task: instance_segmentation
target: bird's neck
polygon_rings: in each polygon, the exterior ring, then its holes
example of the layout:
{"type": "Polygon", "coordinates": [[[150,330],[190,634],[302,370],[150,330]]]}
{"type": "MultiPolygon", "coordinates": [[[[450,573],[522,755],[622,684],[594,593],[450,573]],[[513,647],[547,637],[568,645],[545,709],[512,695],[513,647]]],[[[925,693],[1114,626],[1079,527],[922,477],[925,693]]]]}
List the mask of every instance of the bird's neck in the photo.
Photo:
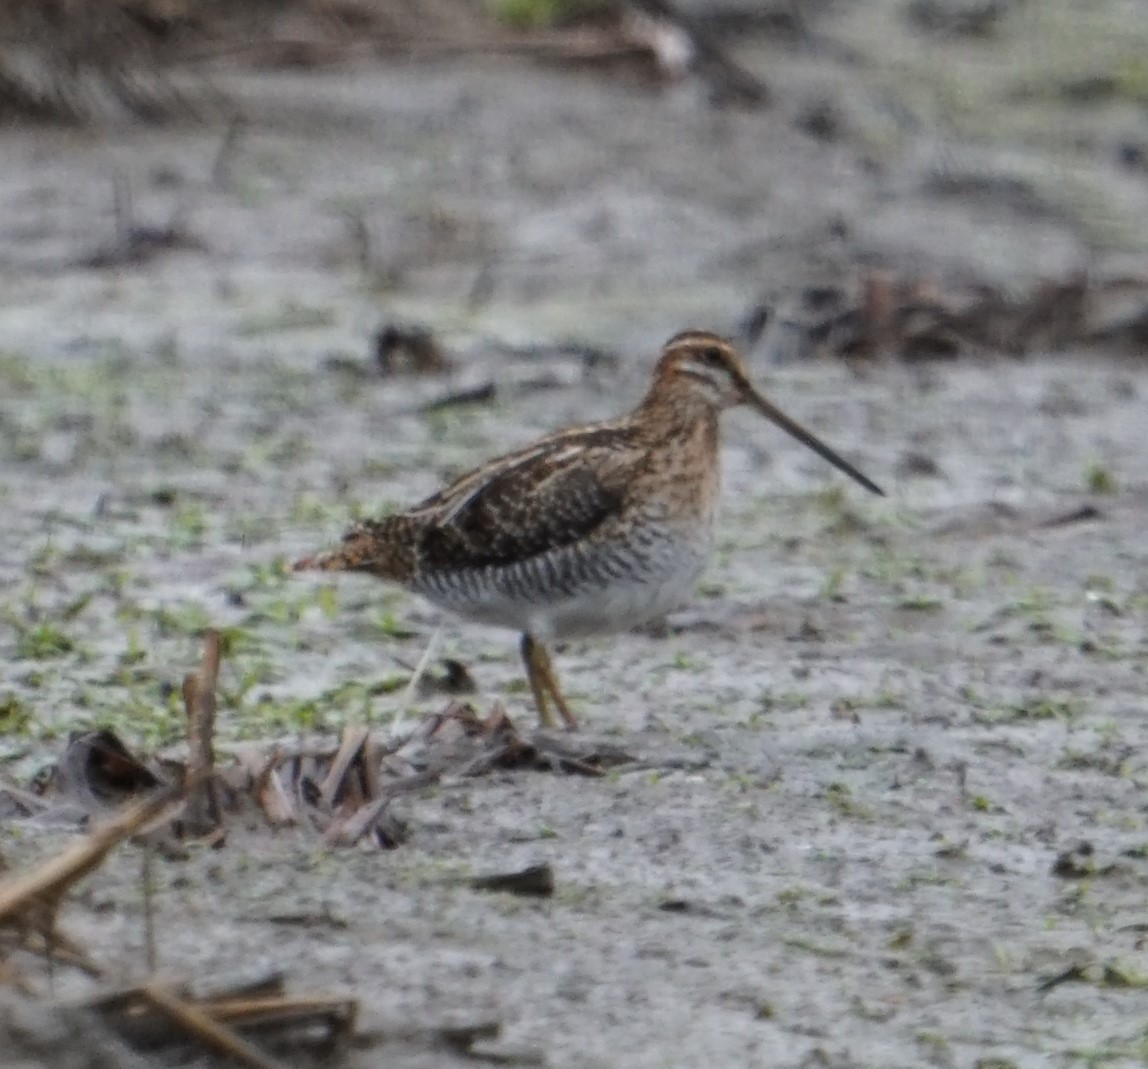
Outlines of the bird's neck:
{"type": "Polygon", "coordinates": [[[719,410],[705,399],[690,391],[669,390],[661,392],[653,389],[632,416],[642,442],[652,458],[660,458],[651,465],[663,474],[669,474],[673,487],[671,494],[678,502],[674,522],[684,523],[694,534],[712,529],[720,484],[719,410]]]}
{"type": "Polygon", "coordinates": [[[680,440],[698,435],[716,442],[718,434],[720,413],[710,400],[693,390],[674,388],[677,384],[656,381],[634,413],[635,421],[657,439],[663,436],[680,440]]]}

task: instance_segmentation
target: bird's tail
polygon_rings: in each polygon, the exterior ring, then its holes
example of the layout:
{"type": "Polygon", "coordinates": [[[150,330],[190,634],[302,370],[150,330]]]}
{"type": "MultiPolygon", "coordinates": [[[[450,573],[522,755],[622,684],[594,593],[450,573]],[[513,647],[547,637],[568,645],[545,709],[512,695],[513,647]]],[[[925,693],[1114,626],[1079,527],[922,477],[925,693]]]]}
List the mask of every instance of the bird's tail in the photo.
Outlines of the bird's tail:
{"type": "Polygon", "coordinates": [[[338,547],[329,551],[317,553],[297,560],[293,565],[293,571],[347,571],[366,572],[388,579],[403,580],[410,567],[411,548],[407,540],[395,537],[398,533],[385,520],[381,523],[371,522],[359,524],[349,530],[338,547]]]}
{"type": "Polygon", "coordinates": [[[325,571],[348,570],[348,563],[346,562],[344,549],[340,548],[329,552],[317,553],[296,560],[292,566],[292,571],[325,571]]]}

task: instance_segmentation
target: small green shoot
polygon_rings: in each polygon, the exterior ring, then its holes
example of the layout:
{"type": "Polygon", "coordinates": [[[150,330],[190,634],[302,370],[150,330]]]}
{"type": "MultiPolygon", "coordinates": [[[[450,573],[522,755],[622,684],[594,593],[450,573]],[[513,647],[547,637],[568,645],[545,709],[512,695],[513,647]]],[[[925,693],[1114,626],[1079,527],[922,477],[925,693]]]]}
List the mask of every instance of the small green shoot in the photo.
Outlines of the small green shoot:
{"type": "Polygon", "coordinates": [[[1087,468],[1085,476],[1085,487],[1088,492],[1097,495],[1111,495],[1118,492],[1118,483],[1115,475],[1111,470],[1098,462],[1094,462],[1087,468]]]}

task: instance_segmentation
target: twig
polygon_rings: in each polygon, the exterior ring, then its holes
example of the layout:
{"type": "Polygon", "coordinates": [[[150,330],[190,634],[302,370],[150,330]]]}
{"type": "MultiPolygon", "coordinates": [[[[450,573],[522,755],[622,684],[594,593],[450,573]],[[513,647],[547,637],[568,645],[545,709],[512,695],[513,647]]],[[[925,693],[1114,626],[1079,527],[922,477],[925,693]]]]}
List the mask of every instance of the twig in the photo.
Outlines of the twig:
{"type": "Polygon", "coordinates": [[[83,1010],[96,1013],[136,1049],[159,1049],[185,1039],[185,1035],[173,1034],[172,1022],[210,1049],[241,1059],[245,1064],[259,1067],[277,1065],[250,1044],[242,1033],[274,1033],[281,1043],[329,1050],[351,1035],[358,1015],[358,1001],[352,998],[319,996],[285,997],[282,974],[275,973],[217,987],[213,992],[195,991],[191,984],[163,985],[153,981],[144,986],[110,991],[78,1004],[83,1010]],[[325,1034],[317,1035],[316,1028],[322,1027],[325,1034]]]}
{"type": "Polygon", "coordinates": [[[214,1019],[248,1030],[276,1028],[302,1027],[314,1022],[326,1023],[334,1041],[337,1032],[348,1034],[353,1029],[358,1007],[357,1001],[350,999],[315,997],[250,996],[218,999],[205,1003],[204,1008],[214,1019]]]}
{"type": "Polygon", "coordinates": [[[362,725],[352,725],[344,728],[339,749],[320,788],[320,796],[325,806],[333,806],[335,799],[342,787],[349,768],[363,750],[369,735],[369,729],[362,725]]]}
{"type": "Polygon", "coordinates": [[[149,983],[140,989],[140,996],[211,1050],[229,1057],[252,1069],[281,1069],[281,1063],[266,1056],[245,1039],[192,1003],[178,998],[157,984],[149,983]]]}
{"type": "Polygon", "coordinates": [[[271,754],[255,777],[254,792],[260,806],[270,822],[274,826],[296,823],[298,818],[295,808],[277,773],[277,769],[283,757],[280,747],[276,746],[271,754]]]}
{"type": "Polygon", "coordinates": [[[29,910],[43,909],[53,914],[60,899],[73,885],[98,867],[110,851],[144,827],[180,798],[184,789],[181,784],[161,788],[149,796],[124,806],[116,815],[98,827],[83,840],[69,847],[31,872],[0,883],[0,925],[12,922],[29,910]]]}
{"type": "Polygon", "coordinates": [[[101,973],[80,947],[69,940],[57,929],[57,915],[62,898],[74,884],[98,867],[113,848],[142,829],[176,802],[182,792],[182,786],[164,787],[150,796],[129,804],[105,824],[29,873],[15,877],[0,885],[0,930],[6,927],[15,929],[20,943],[27,949],[35,949],[29,942],[29,933],[38,934],[42,944],[40,951],[47,959],[50,967],[57,959],[74,965],[95,976],[101,973]]]}
{"type": "Polygon", "coordinates": [[[362,748],[361,772],[365,797],[370,800],[377,799],[380,795],[382,788],[381,777],[382,747],[373,734],[368,733],[362,748]]]}
{"type": "Polygon", "coordinates": [[[141,875],[144,918],[146,961],[148,975],[154,975],[157,970],[157,953],[154,908],[154,845],[149,841],[144,844],[141,867],[141,875]]]}
{"type": "Polygon", "coordinates": [[[39,954],[51,963],[59,962],[77,969],[94,979],[103,977],[103,970],[95,963],[81,946],[58,929],[54,929],[51,934],[41,932],[29,933],[39,939],[39,944],[26,936],[22,947],[27,951],[34,954],[39,954]]]}
{"type": "Polygon", "coordinates": [[[214,723],[217,710],[216,690],[221,656],[221,645],[219,632],[213,629],[206,633],[202,662],[198,671],[189,674],[183,679],[182,693],[188,721],[188,757],[184,783],[197,782],[199,787],[188,791],[188,809],[185,820],[189,831],[196,836],[210,834],[222,825],[222,815],[214,772],[214,723]]]}
{"type": "MultiPolygon", "coordinates": [[[[194,997],[200,1004],[234,999],[272,997],[282,995],[285,989],[285,977],[281,971],[273,971],[255,974],[247,979],[198,986],[194,989],[179,987],[180,997],[194,997]]],[[[107,990],[78,1004],[84,1009],[104,1014],[112,1014],[125,1011],[140,1000],[141,994],[139,985],[107,990]]]]}
{"type": "MultiPolygon", "coordinates": [[[[441,623],[431,635],[424,653],[417,664],[405,691],[390,728],[390,734],[391,740],[397,742],[400,736],[405,717],[412,704],[420,682],[426,671],[436,651],[442,632],[441,623]]],[[[396,750],[402,744],[398,743],[396,750]]]]}
{"type": "Polygon", "coordinates": [[[441,772],[424,772],[407,777],[390,786],[383,795],[371,803],[362,807],[343,823],[330,826],[324,836],[328,844],[349,846],[354,844],[373,828],[388,806],[397,796],[417,791],[436,784],[441,777],[441,772]]]}
{"type": "Polygon", "coordinates": [[[15,805],[26,811],[24,815],[30,815],[42,812],[50,807],[50,803],[41,796],[30,791],[23,790],[11,784],[0,784],[0,796],[5,796],[15,805]]]}

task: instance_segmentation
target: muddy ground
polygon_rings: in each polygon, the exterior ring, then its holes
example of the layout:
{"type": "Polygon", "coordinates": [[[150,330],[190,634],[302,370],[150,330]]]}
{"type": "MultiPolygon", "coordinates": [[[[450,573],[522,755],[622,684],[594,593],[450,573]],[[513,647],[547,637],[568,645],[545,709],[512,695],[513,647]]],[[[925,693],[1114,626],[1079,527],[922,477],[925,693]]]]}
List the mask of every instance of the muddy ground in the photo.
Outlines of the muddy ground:
{"type": "MultiPolygon", "coordinates": [[[[221,717],[225,740],[337,729],[363,713],[384,724],[439,618],[420,601],[363,579],[329,583],[285,575],[281,562],[334,539],[351,516],[416,499],[468,464],[568,422],[600,418],[637,399],[660,342],[686,325],[730,331],[759,299],[782,305],[810,283],[855,280],[863,265],[1022,290],[1046,274],[1143,271],[1148,226],[1143,7],[1128,3],[1010,5],[990,39],[939,36],[909,22],[904,3],[828,4],[811,45],[748,36],[736,54],[774,87],[770,108],[714,111],[693,82],[661,91],[611,77],[487,57],[285,73],[212,69],[248,122],[225,152],[225,124],[4,130],[0,171],[0,671],[6,776],[27,778],[77,725],[108,724],[145,750],[181,736],[172,687],[197,660],[205,626],[231,629],[221,717]],[[372,374],[370,333],[396,318],[432,326],[457,361],[450,375],[406,381],[372,374]],[[113,188],[119,183],[137,226],[174,227],[182,240],[142,263],[99,265],[114,248],[113,188]],[[511,350],[558,339],[621,354],[616,362],[511,350]],[[495,398],[425,414],[424,403],[490,379],[495,398]]],[[[976,354],[945,364],[782,362],[767,343],[751,355],[764,388],[890,490],[871,500],[771,428],[740,412],[725,423],[725,503],[718,554],[697,596],[658,631],[569,645],[557,660],[587,729],[668,766],[601,779],[505,772],[404,802],[411,839],[393,852],[322,852],[314,834],[235,829],[227,848],[159,865],[160,967],[174,977],[283,967],[292,987],[358,994],[368,1022],[401,1029],[456,1016],[495,1016],[506,1025],[493,1053],[555,1067],[1141,1065],[1148,1056],[1144,655],[1148,614],[1143,353],[976,354]],[[469,891],[459,877],[549,860],[557,894],[538,902],[469,891]],[[1077,981],[1039,990],[1076,965],[1077,981]]],[[[94,877],[66,918],[68,928],[125,977],[143,969],[138,853],[127,848],[94,877]]],[[[471,666],[484,710],[497,697],[528,719],[514,637],[450,622],[443,651],[471,666]]],[[[23,1010],[27,1065],[98,1064],[66,1032],[23,1010]]],[[[472,1061],[398,1039],[352,1052],[346,1064],[443,1067],[472,1061]]],[[[0,856],[18,866],[56,849],[68,827],[8,822],[0,856]]]]}

